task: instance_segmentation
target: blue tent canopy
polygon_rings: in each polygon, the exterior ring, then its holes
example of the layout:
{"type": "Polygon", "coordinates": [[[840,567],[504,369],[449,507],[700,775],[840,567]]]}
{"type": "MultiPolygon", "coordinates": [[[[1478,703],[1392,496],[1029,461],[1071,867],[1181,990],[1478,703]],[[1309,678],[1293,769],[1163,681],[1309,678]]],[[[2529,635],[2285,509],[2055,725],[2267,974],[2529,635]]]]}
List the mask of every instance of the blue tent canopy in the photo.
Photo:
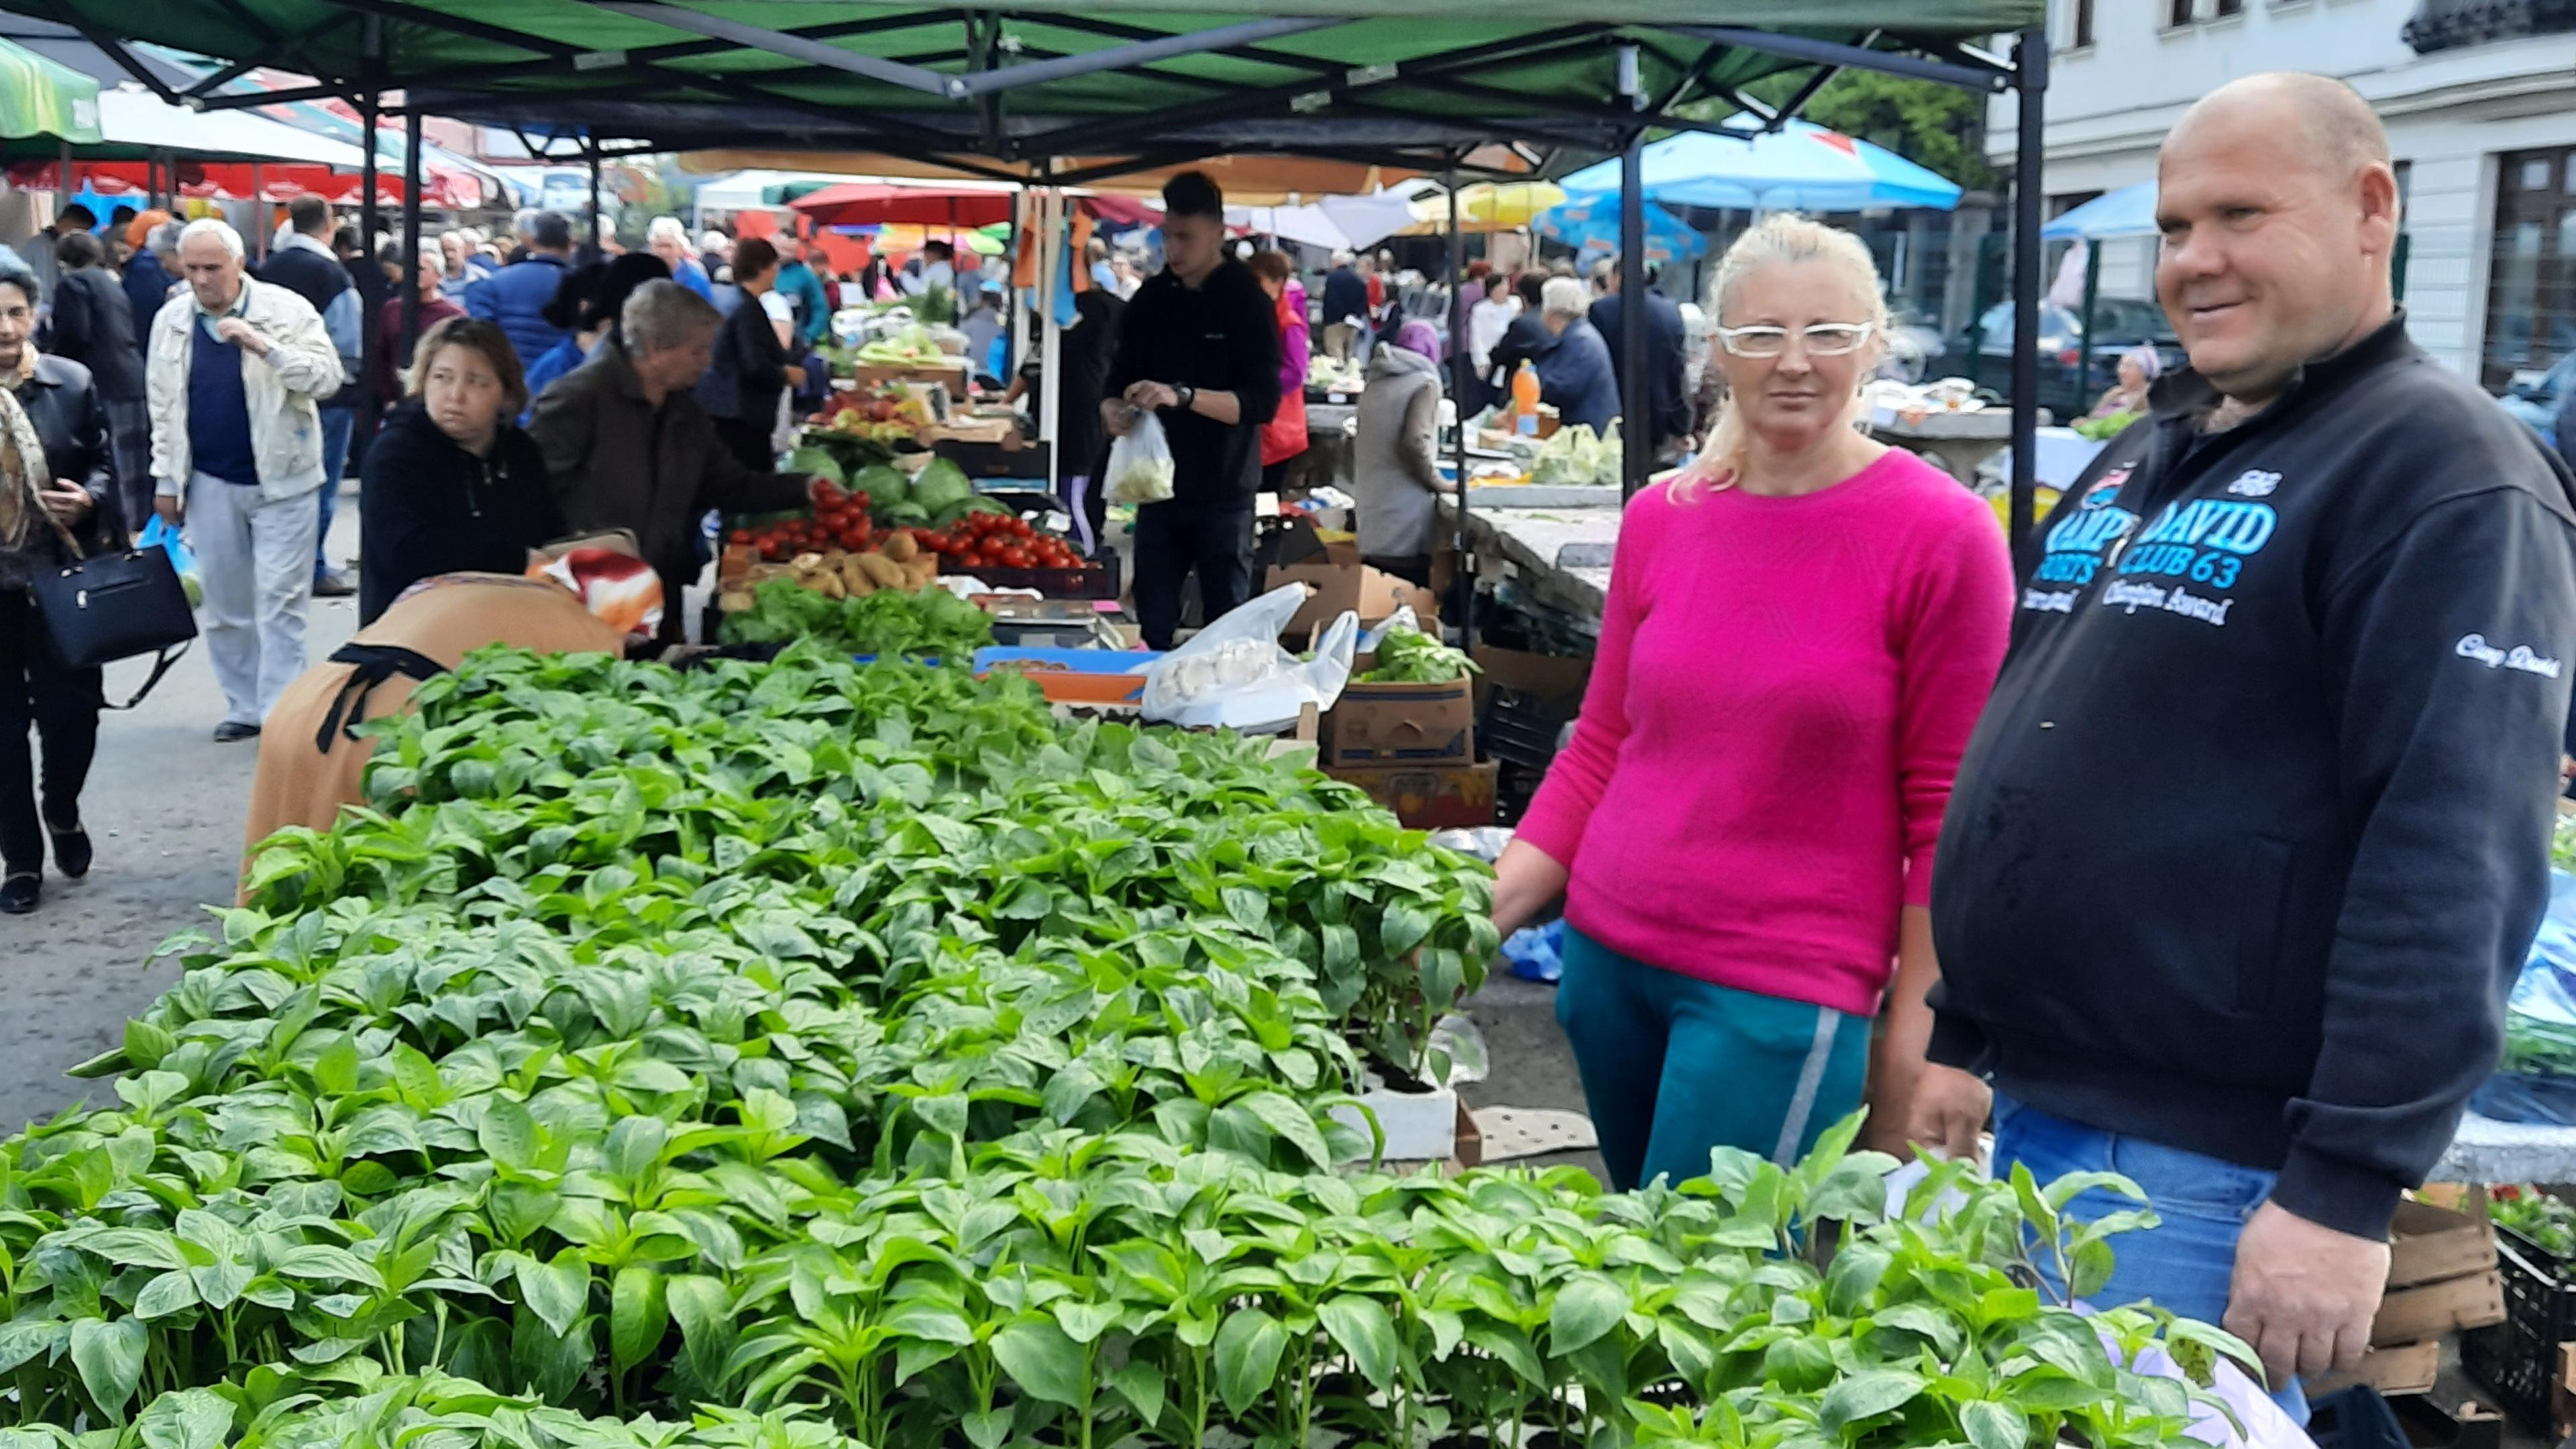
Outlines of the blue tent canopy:
{"type": "MultiPolygon", "coordinates": [[[[1955,208],[1961,188],[1927,169],[1876,146],[1806,122],[1792,121],[1783,130],[1740,138],[1694,131],[1677,134],[1643,148],[1643,176],[1647,198],[1665,205],[1756,210],[1851,211],[1881,207],[1955,208]]],[[[1561,183],[1570,194],[1615,193],[1620,186],[1620,163],[1615,158],[1575,172],[1561,183]]],[[[1732,123],[1750,132],[1760,123],[1741,114],[1732,123]]]]}
{"type": "Polygon", "coordinates": [[[2155,222],[2156,183],[2149,181],[2110,191],[2063,213],[2042,228],[2043,240],[2093,240],[2156,235],[2159,230],[2155,222]]]}
{"type": "MultiPolygon", "coordinates": [[[[1531,224],[1538,235],[1582,250],[1615,253],[1619,246],[1619,208],[1616,193],[1608,195],[1578,195],[1536,216],[1531,224]]],[[[1706,253],[1706,240],[1661,206],[1649,203],[1643,209],[1646,226],[1645,256],[1651,264],[1694,259],[1706,253]]]]}

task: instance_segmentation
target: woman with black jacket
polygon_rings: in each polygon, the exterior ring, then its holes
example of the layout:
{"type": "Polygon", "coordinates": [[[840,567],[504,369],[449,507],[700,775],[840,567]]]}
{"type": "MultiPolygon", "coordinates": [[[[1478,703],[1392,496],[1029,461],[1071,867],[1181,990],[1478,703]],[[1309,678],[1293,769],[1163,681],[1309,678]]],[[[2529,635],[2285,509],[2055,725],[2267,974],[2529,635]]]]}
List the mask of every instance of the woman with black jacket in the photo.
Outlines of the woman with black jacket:
{"type": "Polygon", "coordinates": [[[31,341],[41,289],[30,267],[10,249],[0,246],[0,913],[25,914],[38,906],[47,841],[57,870],[68,879],[86,875],[93,853],[80,813],[80,797],[95,751],[102,682],[99,669],[67,670],[55,662],[28,588],[34,576],[121,540],[107,413],[86,367],[38,352],[31,341]],[[27,744],[31,724],[42,746],[41,778],[27,744]]]}
{"type": "Polygon", "coordinates": [[[694,390],[727,450],[748,468],[767,473],[776,467],[775,435],[781,398],[790,384],[803,385],[803,370],[790,364],[778,323],[787,310],[774,302],[779,256],[770,242],[756,237],[737,241],[732,268],[742,298],[718,329],[710,364],[694,390]]]}
{"type": "Polygon", "coordinates": [[[362,476],[361,625],[371,623],[411,585],[426,577],[459,572],[523,573],[534,550],[567,534],[536,442],[512,421],[527,404],[522,373],[508,338],[493,322],[452,317],[424,334],[414,358],[409,398],[389,414],[368,454],[362,476]]]}

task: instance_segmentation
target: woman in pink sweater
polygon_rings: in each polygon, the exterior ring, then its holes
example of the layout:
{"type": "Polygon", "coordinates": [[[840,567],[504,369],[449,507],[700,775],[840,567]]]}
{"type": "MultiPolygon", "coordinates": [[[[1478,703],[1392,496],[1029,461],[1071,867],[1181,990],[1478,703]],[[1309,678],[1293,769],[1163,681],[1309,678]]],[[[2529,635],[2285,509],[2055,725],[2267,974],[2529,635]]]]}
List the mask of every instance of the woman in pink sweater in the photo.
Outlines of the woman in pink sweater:
{"type": "MultiPolygon", "coordinates": [[[[1860,390],[1881,350],[1886,321],[1869,252],[1851,235],[1796,216],[1773,215],[1740,237],[1721,260],[1714,293],[1728,406],[1691,471],[1640,494],[1625,511],[1593,672],[1572,742],[1558,757],[1499,866],[1495,921],[1508,934],[1563,892],[1568,926],[1556,1013],[1570,1038],[1614,1186],[1703,1176],[1720,1144],[1787,1163],[1869,1094],[1878,1105],[1872,1140],[1898,1148],[1930,1021],[1922,993],[1937,978],[1926,911],[1929,867],[1954,771],[2005,649],[2012,585],[2006,549],[1985,505],[1944,474],[1855,430],[1860,390]],[[1870,1061],[1871,1020],[1894,976],[1893,1017],[1877,1062],[1870,1061]]],[[[1972,1143],[1980,1122],[1943,1123],[1944,1149],[1972,1143]]]]}

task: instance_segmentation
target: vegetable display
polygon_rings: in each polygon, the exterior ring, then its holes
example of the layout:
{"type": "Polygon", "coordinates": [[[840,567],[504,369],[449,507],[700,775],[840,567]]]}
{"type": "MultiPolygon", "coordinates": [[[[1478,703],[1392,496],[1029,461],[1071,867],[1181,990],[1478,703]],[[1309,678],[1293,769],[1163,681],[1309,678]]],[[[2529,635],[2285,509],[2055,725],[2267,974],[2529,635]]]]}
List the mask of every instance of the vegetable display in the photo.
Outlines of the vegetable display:
{"type": "Polygon", "coordinates": [[[1375,665],[1354,682],[1369,683],[1450,683],[1466,679],[1470,674],[1481,672],[1466,653],[1448,646],[1437,637],[1420,630],[1398,626],[1389,628],[1375,646],[1375,665]]]}
{"type": "Polygon", "coordinates": [[[1521,1443],[1540,1430],[1562,1445],[2183,1446],[2195,1390],[2119,1366],[2156,1341],[2197,1377],[2241,1343],[2147,1309],[2079,1317],[2057,1301],[2101,1286],[2123,1215],[2085,1226],[2061,1215],[2078,1191],[2134,1191],[2108,1174],[1984,1184],[1943,1163],[1889,1215],[1880,1155],[1850,1152],[1852,1121],[1792,1168],[1721,1150],[1705,1179],[1613,1196],[1576,1171],[1330,1172],[1369,1146],[1329,1114],[1360,1072],[1355,1043],[1419,1066],[1431,1019],[1475,983],[1493,947],[1489,874],[1248,740],[1055,720],[1025,681],[842,658],[809,641],[767,666],[720,660],[695,670],[488,649],[414,692],[415,713],[378,722],[365,811],[266,841],[214,938],[183,942],[180,978],[87,1073],[115,1078],[101,1099],[0,1144],[1,1449],[1108,1449],[1109,1445],[1521,1443]]]}
{"type": "Polygon", "coordinates": [[[1536,447],[1528,474],[1530,484],[1552,486],[1615,485],[1621,477],[1621,445],[1618,425],[1613,422],[1606,436],[1598,434],[1586,423],[1560,427],[1536,447]]]}
{"type": "Polygon", "coordinates": [[[2071,424],[2072,430],[2087,440],[2099,442],[2111,439],[2136,421],[2142,414],[2132,411],[2122,411],[2099,418],[2080,418],[2071,424]]]}
{"type": "Polygon", "coordinates": [[[907,593],[902,581],[880,587],[858,567],[874,559],[884,571],[898,568],[882,555],[849,555],[851,579],[843,585],[840,574],[825,574],[841,592],[816,589],[794,578],[771,579],[752,588],[748,608],[724,612],[721,633],[726,643],[790,643],[810,638],[823,647],[856,655],[912,655],[962,661],[992,641],[992,620],[984,611],[937,587],[907,593]]]}
{"type": "Polygon", "coordinates": [[[2489,1189],[2488,1215],[2498,1226],[2512,1229],[2546,1252],[2559,1258],[2576,1258],[2576,1206],[2529,1186],[2497,1185],[2489,1189]]]}

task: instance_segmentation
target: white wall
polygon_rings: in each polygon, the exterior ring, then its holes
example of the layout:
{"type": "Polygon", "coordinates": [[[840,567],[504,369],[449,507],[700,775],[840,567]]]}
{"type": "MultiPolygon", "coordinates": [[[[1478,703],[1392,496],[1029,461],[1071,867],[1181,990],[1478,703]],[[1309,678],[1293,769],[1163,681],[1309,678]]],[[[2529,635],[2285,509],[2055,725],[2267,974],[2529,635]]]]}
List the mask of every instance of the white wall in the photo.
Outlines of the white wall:
{"type": "MultiPolygon", "coordinates": [[[[2234,78],[2267,70],[2296,69],[2339,76],[2370,100],[2389,129],[2393,157],[2410,164],[2407,304],[2415,340],[2445,361],[2473,375],[2483,328],[2486,256],[2493,224],[2496,153],[2576,142],[2576,33],[2529,37],[2415,55],[2401,36],[2417,0],[2244,0],[2243,14],[2167,29],[2167,0],[2095,0],[2094,44],[2066,50],[2075,0],[2051,0],[2051,34],[2058,38],[2046,101],[2045,189],[2052,198],[2105,190],[2153,178],[2155,146],[2191,101],[2234,78]]],[[[2010,167],[2016,147],[2016,97],[2006,94],[1989,105],[1989,151],[1997,167],[2010,167]]],[[[2104,290],[2130,293],[2135,268],[2106,250],[2104,290]]]]}

